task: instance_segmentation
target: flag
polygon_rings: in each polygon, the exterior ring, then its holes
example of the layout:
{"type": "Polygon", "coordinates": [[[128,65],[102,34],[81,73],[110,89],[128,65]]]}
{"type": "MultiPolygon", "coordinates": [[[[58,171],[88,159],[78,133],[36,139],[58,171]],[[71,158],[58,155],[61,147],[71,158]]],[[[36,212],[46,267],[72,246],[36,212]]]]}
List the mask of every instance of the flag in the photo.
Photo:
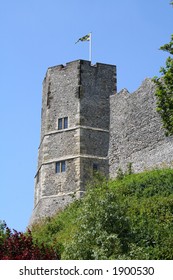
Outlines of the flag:
{"type": "Polygon", "coordinates": [[[75,44],[79,42],[79,41],[83,41],[81,42],[86,41],[90,41],[90,33],[86,35],[78,39],[79,40],[75,42],[75,44]]]}

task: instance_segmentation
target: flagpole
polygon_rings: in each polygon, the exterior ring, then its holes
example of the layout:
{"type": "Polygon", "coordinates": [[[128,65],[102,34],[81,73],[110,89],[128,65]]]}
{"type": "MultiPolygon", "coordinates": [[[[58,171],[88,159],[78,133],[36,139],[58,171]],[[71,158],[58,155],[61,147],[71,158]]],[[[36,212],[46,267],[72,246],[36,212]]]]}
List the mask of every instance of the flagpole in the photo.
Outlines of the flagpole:
{"type": "Polygon", "coordinates": [[[92,62],[92,32],[90,32],[90,36],[89,47],[89,61],[92,62]]]}

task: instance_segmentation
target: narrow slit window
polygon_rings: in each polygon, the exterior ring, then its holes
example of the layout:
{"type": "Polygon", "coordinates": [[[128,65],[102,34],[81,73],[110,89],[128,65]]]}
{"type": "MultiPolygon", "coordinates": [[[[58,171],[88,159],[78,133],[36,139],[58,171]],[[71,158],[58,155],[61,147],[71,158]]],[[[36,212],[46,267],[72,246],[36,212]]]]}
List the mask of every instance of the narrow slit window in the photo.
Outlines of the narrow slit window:
{"type": "Polygon", "coordinates": [[[94,163],[93,164],[93,171],[96,172],[98,171],[98,164],[94,163]]]}
{"type": "Polygon", "coordinates": [[[51,88],[51,83],[50,80],[48,86],[47,99],[47,107],[50,108],[50,102],[52,98],[51,95],[50,86],[51,88]]]}
{"type": "Polygon", "coordinates": [[[39,170],[36,177],[36,182],[39,183],[40,177],[39,170]]]}

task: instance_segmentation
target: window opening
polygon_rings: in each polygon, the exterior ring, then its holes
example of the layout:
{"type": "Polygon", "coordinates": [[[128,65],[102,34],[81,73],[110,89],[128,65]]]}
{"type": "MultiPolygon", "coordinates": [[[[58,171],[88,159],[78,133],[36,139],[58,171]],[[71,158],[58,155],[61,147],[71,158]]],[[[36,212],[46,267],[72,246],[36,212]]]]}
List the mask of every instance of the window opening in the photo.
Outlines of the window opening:
{"type": "Polygon", "coordinates": [[[66,171],[66,161],[58,161],[60,162],[56,162],[56,166],[55,169],[56,173],[61,173],[66,171]]]}
{"type": "Polygon", "coordinates": [[[58,130],[65,129],[69,128],[68,127],[68,117],[63,117],[65,118],[59,118],[58,121],[58,130]]]}
{"type": "Polygon", "coordinates": [[[98,164],[94,163],[93,164],[93,171],[96,171],[94,172],[98,171],[98,164]]]}
{"type": "Polygon", "coordinates": [[[64,120],[64,129],[68,128],[68,117],[65,117],[64,120]]]}
{"type": "Polygon", "coordinates": [[[61,172],[65,172],[66,170],[66,165],[65,161],[62,161],[61,164],[61,172]]]}
{"type": "Polygon", "coordinates": [[[62,120],[64,119],[61,118],[59,119],[58,120],[58,130],[61,130],[62,128],[62,120]]]}
{"type": "Polygon", "coordinates": [[[60,162],[56,162],[56,173],[60,173],[60,162]]]}

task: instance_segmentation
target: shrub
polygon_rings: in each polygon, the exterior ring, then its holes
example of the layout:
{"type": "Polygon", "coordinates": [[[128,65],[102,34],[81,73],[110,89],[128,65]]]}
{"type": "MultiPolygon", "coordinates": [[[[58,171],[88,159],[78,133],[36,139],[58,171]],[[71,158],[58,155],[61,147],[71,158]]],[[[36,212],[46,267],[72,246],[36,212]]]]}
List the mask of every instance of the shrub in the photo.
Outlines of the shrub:
{"type": "Polygon", "coordinates": [[[108,183],[104,182],[99,184],[93,188],[89,189],[81,204],[81,208],[76,219],[77,229],[69,243],[67,240],[63,256],[64,259],[157,259],[173,259],[173,253],[172,249],[173,243],[173,171],[170,169],[166,170],[158,170],[125,176],[123,180],[116,180],[108,183]]]}
{"type": "Polygon", "coordinates": [[[46,260],[59,259],[59,255],[58,254],[53,248],[49,247],[47,247],[43,244],[39,246],[37,242],[33,242],[33,240],[32,235],[30,230],[28,230],[26,234],[13,230],[13,232],[6,226],[5,225],[4,233],[5,237],[3,241],[3,242],[0,243],[0,259],[3,260],[46,260]]]}
{"type": "Polygon", "coordinates": [[[173,169],[163,169],[144,172],[139,174],[123,175],[123,178],[109,181],[97,174],[88,187],[84,197],[68,206],[64,211],[42,223],[32,228],[32,234],[35,240],[39,239],[39,245],[42,242],[48,246],[54,246],[54,249],[61,241],[61,258],[64,259],[126,259],[148,259],[162,260],[173,259],[173,169]]]}

